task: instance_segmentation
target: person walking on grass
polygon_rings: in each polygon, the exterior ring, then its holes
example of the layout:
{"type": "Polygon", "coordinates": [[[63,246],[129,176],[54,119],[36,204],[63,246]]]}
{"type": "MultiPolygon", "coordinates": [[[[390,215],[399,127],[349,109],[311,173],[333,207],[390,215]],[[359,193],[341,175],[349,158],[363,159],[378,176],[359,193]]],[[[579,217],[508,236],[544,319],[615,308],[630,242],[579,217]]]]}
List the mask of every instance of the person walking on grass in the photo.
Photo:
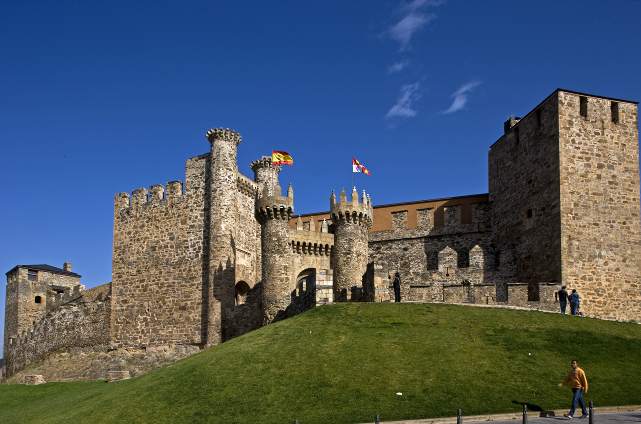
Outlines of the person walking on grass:
{"type": "Polygon", "coordinates": [[[561,314],[565,314],[568,300],[568,293],[565,285],[563,285],[560,290],[558,290],[555,294],[558,301],[559,301],[560,309],[561,314]]]}
{"type": "Polygon", "coordinates": [[[588,383],[586,375],[583,369],[579,367],[576,360],[571,360],[571,369],[569,373],[563,381],[558,386],[567,385],[571,387],[573,394],[571,407],[568,414],[563,415],[569,419],[573,418],[578,402],[582,410],[582,416],[579,418],[585,418],[588,416],[588,412],[586,408],[585,401],[583,395],[588,393],[588,383]]]}
{"type": "Polygon", "coordinates": [[[571,315],[578,315],[579,313],[580,301],[580,297],[575,288],[574,290],[573,288],[572,292],[569,297],[570,307],[571,311],[571,315]]]}

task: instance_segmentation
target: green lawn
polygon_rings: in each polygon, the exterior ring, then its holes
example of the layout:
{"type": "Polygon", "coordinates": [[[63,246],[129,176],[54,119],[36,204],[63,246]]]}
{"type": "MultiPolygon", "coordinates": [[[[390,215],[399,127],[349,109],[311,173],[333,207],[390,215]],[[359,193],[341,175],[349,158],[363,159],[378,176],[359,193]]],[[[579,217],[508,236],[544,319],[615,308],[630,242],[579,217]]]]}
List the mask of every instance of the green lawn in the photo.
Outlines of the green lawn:
{"type": "Polygon", "coordinates": [[[506,412],[520,410],[513,400],[526,401],[548,408],[567,407],[570,391],[557,387],[574,357],[583,365],[591,384],[589,396],[598,406],[641,404],[641,326],[535,312],[443,305],[407,304],[342,304],[320,307],[301,315],[263,328],[136,379],[110,384],[102,382],[54,383],[38,386],[0,385],[0,423],[195,423],[293,423],[296,418],[302,424],[371,422],[378,412],[384,420],[455,415],[457,407],[468,415],[491,412],[506,412]]]}

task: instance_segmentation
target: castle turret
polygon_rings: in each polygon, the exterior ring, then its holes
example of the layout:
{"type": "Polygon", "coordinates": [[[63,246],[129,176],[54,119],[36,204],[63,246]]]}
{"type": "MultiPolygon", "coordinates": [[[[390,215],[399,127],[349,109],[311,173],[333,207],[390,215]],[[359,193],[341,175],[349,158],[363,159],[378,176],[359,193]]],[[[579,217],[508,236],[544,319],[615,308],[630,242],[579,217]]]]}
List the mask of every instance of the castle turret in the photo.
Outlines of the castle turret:
{"type": "Polygon", "coordinates": [[[293,213],[293,190],[290,185],[287,196],[282,196],[280,185],[275,185],[271,194],[268,185],[264,185],[262,193],[258,193],[256,201],[256,215],[261,225],[262,277],[262,301],[263,323],[266,324],[285,317],[287,308],[291,301],[290,293],[292,289],[291,284],[292,278],[289,271],[291,250],[289,243],[288,223],[293,213]]]}
{"type": "Polygon", "coordinates": [[[371,201],[364,192],[361,201],[354,186],[350,202],[348,201],[345,191],[341,192],[338,202],[333,192],[330,199],[330,210],[335,229],[334,254],[334,276],[333,281],[334,301],[351,301],[353,289],[362,290],[362,277],[366,271],[368,259],[368,232],[372,224],[373,214],[371,201]]]}
{"type": "Polygon", "coordinates": [[[209,130],[206,135],[211,147],[209,190],[210,213],[209,226],[209,269],[207,285],[207,299],[208,323],[205,344],[209,346],[220,343],[225,338],[223,332],[224,317],[229,316],[231,310],[234,306],[235,262],[233,246],[233,240],[237,226],[236,194],[237,164],[237,147],[241,140],[240,134],[232,130],[218,128],[209,130]]]}
{"type": "Polygon", "coordinates": [[[271,156],[263,156],[259,159],[254,161],[250,164],[251,168],[254,172],[254,179],[256,182],[258,187],[259,193],[263,193],[265,187],[267,187],[267,191],[270,196],[274,194],[274,187],[279,184],[279,174],[282,167],[272,164],[271,156]]]}

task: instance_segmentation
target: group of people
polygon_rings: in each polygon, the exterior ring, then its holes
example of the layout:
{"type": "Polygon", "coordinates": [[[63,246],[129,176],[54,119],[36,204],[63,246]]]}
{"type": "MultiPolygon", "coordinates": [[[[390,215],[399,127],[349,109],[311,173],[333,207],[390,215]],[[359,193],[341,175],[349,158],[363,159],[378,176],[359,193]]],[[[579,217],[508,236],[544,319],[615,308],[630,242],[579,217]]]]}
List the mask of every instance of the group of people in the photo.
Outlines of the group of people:
{"type": "Polygon", "coordinates": [[[571,315],[582,315],[580,311],[580,297],[575,288],[572,291],[570,295],[566,289],[566,286],[562,286],[555,294],[556,299],[559,303],[561,313],[565,315],[568,302],[569,302],[571,315]]]}

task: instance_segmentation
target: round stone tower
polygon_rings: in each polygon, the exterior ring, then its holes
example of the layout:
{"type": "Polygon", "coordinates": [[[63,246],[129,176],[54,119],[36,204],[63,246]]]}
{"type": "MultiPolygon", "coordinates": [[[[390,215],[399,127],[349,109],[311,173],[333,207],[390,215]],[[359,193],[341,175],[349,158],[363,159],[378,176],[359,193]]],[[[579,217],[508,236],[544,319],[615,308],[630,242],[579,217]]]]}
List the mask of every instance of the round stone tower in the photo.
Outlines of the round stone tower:
{"type": "Polygon", "coordinates": [[[268,187],[268,193],[271,197],[274,193],[273,187],[279,184],[279,174],[282,167],[272,164],[271,156],[264,156],[259,159],[254,161],[250,164],[251,168],[254,172],[254,179],[258,185],[259,193],[263,193],[265,185],[268,187]]]}
{"type": "Polygon", "coordinates": [[[210,212],[208,218],[209,240],[208,253],[209,259],[206,307],[208,319],[207,331],[204,337],[206,345],[216,345],[225,339],[224,330],[224,324],[234,306],[235,262],[233,246],[233,239],[238,226],[236,206],[237,180],[238,171],[237,166],[237,147],[242,138],[238,132],[228,129],[217,128],[208,130],[206,135],[211,147],[209,170],[207,184],[209,207],[210,212]]]}
{"type": "Polygon", "coordinates": [[[285,318],[287,313],[286,309],[291,302],[290,292],[292,291],[290,270],[292,253],[289,241],[288,223],[293,213],[293,190],[290,186],[286,197],[281,195],[281,187],[277,184],[273,186],[272,195],[268,184],[264,184],[262,193],[258,194],[256,201],[256,216],[261,225],[261,254],[262,276],[262,302],[263,324],[267,324],[273,321],[285,318]]]}
{"type": "Polygon", "coordinates": [[[368,260],[368,233],[373,221],[373,210],[369,196],[364,191],[360,202],[358,194],[354,186],[350,202],[348,201],[344,190],[342,191],[338,203],[333,192],[330,199],[330,211],[335,230],[334,248],[333,281],[334,301],[361,300],[353,295],[362,291],[362,278],[366,271],[368,260]]]}

